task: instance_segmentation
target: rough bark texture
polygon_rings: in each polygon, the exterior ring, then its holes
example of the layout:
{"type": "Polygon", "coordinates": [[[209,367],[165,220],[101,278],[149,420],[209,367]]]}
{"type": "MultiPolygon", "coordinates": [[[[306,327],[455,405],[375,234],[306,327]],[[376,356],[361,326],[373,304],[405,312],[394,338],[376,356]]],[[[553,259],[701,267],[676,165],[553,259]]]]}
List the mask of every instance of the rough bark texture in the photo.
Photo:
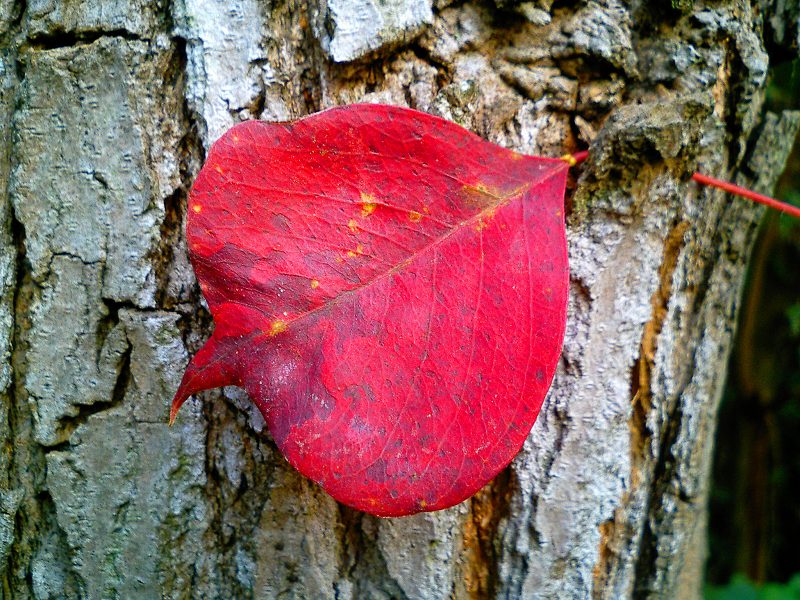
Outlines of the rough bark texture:
{"type": "Polygon", "coordinates": [[[0,0],[0,502],[0,590],[5,598],[556,598],[697,597],[701,585],[706,501],[715,418],[746,262],[762,209],[698,188],[687,179],[695,168],[767,191],[780,173],[800,117],[767,113],[762,106],[769,59],[797,48],[797,6],[779,1],[659,2],[459,2],[419,0],[321,0],[314,2],[243,0],[106,1],[0,0]],[[519,458],[485,490],[454,509],[397,520],[379,520],[339,506],[284,463],[243,393],[231,388],[188,403],[174,428],[167,428],[168,404],[189,355],[209,333],[210,323],[188,264],[182,234],[187,190],[210,144],[231,124],[249,118],[286,119],[354,100],[403,104],[453,119],[488,139],[526,153],[557,156],[591,141],[591,158],[570,190],[568,231],[572,276],[570,312],[562,363],[542,413],[519,458]]]}

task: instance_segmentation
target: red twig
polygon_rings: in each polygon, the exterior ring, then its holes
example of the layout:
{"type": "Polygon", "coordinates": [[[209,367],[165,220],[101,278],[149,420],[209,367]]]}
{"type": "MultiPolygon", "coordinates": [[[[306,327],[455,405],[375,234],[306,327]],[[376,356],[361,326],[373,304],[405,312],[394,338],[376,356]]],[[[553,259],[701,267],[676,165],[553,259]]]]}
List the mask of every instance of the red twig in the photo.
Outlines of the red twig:
{"type": "Polygon", "coordinates": [[[738,186],[729,182],[724,181],[698,173],[694,173],[692,179],[701,184],[718,188],[725,191],[765,205],[800,219],[800,208],[792,205],[738,186]]]}
{"type": "Polygon", "coordinates": [[[589,154],[589,150],[586,150],[573,153],[572,156],[575,165],[579,164],[584,161],[585,161],[589,154]]]}
{"type": "MultiPolygon", "coordinates": [[[[729,182],[724,181],[698,173],[694,173],[692,179],[700,184],[717,188],[727,192],[767,206],[796,218],[800,218],[800,208],[767,196],[752,191],[729,182]]],[[[584,161],[588,156],[589,152],[585,150],[566,155],[562,159],[574,166],[584,161]]]]}

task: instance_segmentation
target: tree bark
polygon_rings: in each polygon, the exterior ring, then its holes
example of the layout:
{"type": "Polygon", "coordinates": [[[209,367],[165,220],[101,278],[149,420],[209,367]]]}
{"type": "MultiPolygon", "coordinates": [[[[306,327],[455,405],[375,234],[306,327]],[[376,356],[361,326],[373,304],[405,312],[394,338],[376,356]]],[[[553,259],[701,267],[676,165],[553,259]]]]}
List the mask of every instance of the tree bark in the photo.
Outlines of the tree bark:
{"type": "Polygon", "coordinates": [[[0,408],[0,569],[3,598],[559,598],[698,597],[701,591],[709,472],[715,421],[746,263],[763,209],[694,185],[687,178],[696,169],[768,192],[781,171],[800,119],[796,113],[772,114],[763,107],[769,55],[785,55],[797,47],[797,8],[771,0],[703,2],[535,1],[357,0],[280,1],[0,0],[0,408]],[[189,356],[210,333],[211,324],[189,265],[183,235],[188,190],[212,142],[232,124],[247,119],[285,120],[356,100],[401,104],[450,118],[492,141],[525,153],[556,157],[591,143],[591,156],[568,191],[568,238],[572,275],[567,333],[557,377],[527,444],[511,466],[475,497],[447,511],[383,521],[339,505],[285,464],[244,393],[234,388],[210,393],[186,405],[173,429],[167,427],[168,406],[189,356]]]}

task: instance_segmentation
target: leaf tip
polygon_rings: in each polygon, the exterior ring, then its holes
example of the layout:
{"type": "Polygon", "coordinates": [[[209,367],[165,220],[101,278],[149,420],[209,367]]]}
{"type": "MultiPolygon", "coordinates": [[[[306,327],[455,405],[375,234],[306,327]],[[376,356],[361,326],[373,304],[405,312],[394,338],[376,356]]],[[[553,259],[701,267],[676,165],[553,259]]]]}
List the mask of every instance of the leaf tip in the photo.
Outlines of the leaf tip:
{"type": "Polygon", "coordinates": [[[190,360],[179,386],[172,401],[169,418],[169,426],[173,425],[181,407],[188,398],[198,392],[227,385],[240,385],[238,374],[238,363],[235,358],[236,354],[236,347],[235,342],[221,343],[216,329],[212,336],[194,357],[190,360]]]}
{"type": "Polygon", "coordinates": [[[179,411],[181,407],[191,394],[187,389],[187,384],[188,382],[185,376],[184,380],[179,387],[173,399],[171,404],[168,423],[169,427],[173,426],[179,411]]]}
{"type": "Polygon", "coordinates": [[[178,412],[180,408],[180,404],[173,400],[170,412],[168,424],[169,428],[173,426],[178,412]]]}

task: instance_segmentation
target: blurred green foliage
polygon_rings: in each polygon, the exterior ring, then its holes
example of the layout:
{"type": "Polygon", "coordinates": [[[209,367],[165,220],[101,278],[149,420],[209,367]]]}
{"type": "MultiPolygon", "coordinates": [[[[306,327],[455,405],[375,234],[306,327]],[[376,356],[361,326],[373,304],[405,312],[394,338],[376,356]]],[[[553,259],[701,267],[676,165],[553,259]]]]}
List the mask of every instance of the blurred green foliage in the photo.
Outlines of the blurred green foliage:
{"type": "Polygon", "coordinates": [[[744,575],[736,574],[728,585],[722,586],[706,586],[704,597],[708,600],[800,600],[800,574],[796,574],[785,584],[769,583],[759,586],[751,582],[744,575]]]}

